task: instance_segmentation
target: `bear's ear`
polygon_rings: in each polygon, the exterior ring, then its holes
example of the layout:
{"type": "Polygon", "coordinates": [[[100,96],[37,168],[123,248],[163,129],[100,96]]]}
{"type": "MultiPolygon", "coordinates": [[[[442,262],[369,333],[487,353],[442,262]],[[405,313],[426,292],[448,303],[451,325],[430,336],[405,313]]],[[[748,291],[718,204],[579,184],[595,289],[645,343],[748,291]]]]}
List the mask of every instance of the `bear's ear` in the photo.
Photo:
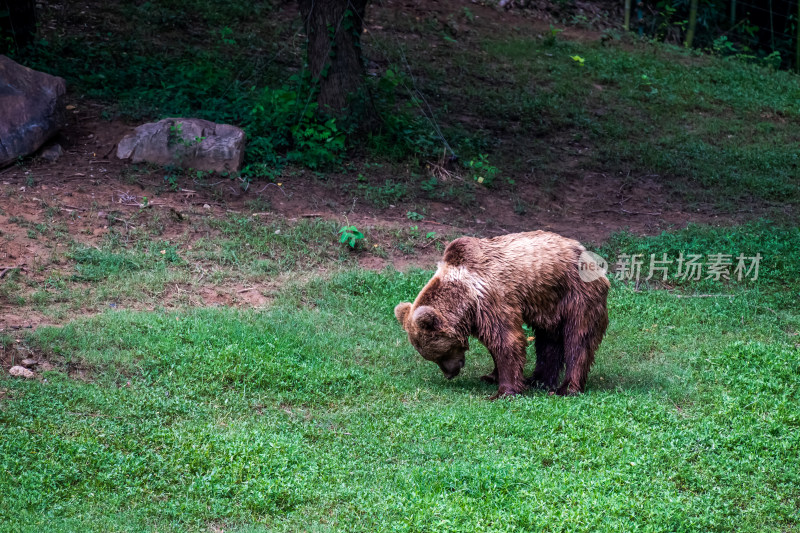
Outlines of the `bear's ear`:
{"type": "Polygon", "coordinates": [[[412,304],[408,302],[404,302],[396,305],[394,312],[397,319],[405,329],[405,321],[412,306],[412,304]]]}
{"type": "Polygon", "coordinates": [[[440,314],[433,308],[429,306],[420,306],[413,312],[413,321],[420,327],[431,331],[441,329],[441,322],[442,322],[440,314]]]}

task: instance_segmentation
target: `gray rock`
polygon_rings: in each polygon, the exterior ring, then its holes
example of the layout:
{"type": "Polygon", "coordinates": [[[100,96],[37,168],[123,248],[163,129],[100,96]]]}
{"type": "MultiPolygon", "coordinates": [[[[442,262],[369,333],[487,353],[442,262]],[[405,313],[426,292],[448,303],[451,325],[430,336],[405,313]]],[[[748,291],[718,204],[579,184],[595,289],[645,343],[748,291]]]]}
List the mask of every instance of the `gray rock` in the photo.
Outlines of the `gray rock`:
{"type": "Polygon", "coordinates": [[[44,159],[48,161],[53,162],[57,161],[63,154],[63,150],[60,144],[55,144],[42,150],[39,155],[44,159]]]}
{"type": "Polygon", "coordinates": [[[117,158],[128,159],[135,163],[142,162],[219,172],[240,170],[244,153],[245,135],[243,130],[234,126],[214,123],[206,120],[189,118],[168,118],[155,123],[148,123],[137,127],[132,134],[127,135],[118,143],[117,158]]]}
{"type": "Polygon", "coordinates": [[[30,358],[26,358],[21,361],[21,365],[29,368],[36,365],[37,363],[38,362],[34,359],[30,358]]]}
{"type": "Polygon", "coordinates": [[[24,378],[29,379],[35,378],[35,374],[30,370],[22,366],[14,366],[9,369],[9,374],[14,377],[20,377],[24,378]]]}
{"type": "Polygon", "coordinates": [[[18,64],[6,56],[0,55],[0,167],[15,161],[19,157],[30,155],[40,148],[64,123],[66,83],[62,78],[33,70],[18,64]]]}

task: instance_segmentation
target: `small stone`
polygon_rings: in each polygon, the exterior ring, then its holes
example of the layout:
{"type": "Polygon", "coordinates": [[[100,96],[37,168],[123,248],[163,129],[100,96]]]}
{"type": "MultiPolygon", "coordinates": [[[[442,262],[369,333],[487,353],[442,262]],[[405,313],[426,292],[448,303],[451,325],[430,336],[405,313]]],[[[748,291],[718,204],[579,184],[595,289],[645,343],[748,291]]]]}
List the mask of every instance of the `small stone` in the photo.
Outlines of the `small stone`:
{"type": "Polygon", "coordinates": [[[44,149],[40,152],[40,157],[50,162],[56,162],[63,154],[63,150],[60,144],[55,144],[51,146],[44,149]]]}
{"type": "Polygon", "coordinates": [[[37,364],[37,360],[30,358],[26,358],[21,361],[21,365],[29,368],[37,364]]]}
{"type": "Polygon", "coordinates": [[[204,204],[203,207],[205,209],[209,209],[212,207],[208,204],[204,204]]]}
{"type": "Polygon", "coordinates": [[[21,377],[27,379],[33,379],[35,376],[34,372],[22,366],[14,366],[9,369],[9,374],[14,377],[21,377]]]}

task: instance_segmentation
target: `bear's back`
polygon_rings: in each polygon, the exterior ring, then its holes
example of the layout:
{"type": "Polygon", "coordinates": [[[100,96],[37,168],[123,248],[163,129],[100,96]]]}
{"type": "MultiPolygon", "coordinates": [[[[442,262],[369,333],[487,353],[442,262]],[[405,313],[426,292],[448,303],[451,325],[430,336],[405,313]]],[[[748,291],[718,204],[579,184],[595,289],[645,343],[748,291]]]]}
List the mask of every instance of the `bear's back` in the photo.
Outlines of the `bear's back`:
{"type": "MultiPolygon", "coordinates": [[[[504,308],[521,310],[525,316],[538,323],[543,323],[558,319],[560,312],[560,303],[569,292],[591,290],[595,287],[584,287],[578,272],[579,257],[585,249],[579,242],[549,232],[535,231],[505,235],[488,239],[465,237],[454,240],[446,249],[439,272],[445,283],[452,280],[464,284],[470,288],[470,293],[486,304],[504,308]]],[[[592,283],[600,285],[608,282],[604,279],[592,283]]]]}
{"type": "Polygon", "coordinates": [[[488,239],[464,237],[452,241],[445,250],[443,262],[450,267],[462,267],[487,280],[494,280],[507,287],[516,285],[533,283],[537,286],[549,286],[577,275],[578,258],[585,249],[579,242],[556,234],[542,231],[509,234],[488,239]]]}

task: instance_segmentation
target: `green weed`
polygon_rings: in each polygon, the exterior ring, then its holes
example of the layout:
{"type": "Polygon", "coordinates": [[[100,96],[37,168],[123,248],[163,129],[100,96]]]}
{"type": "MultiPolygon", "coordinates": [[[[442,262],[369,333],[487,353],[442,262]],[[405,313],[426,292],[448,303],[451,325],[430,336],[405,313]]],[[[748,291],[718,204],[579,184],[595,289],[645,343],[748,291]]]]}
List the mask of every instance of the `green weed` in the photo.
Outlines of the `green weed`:
{"type": "Polygon", "coordinates": [[[352,225],[347,225],[340,228],[339,233],[339,242],[342,244],[347,244],[351,248],[355,248],[360,241],[364,239],[364,234],[358,230],[356,226],[352,225]]]}

